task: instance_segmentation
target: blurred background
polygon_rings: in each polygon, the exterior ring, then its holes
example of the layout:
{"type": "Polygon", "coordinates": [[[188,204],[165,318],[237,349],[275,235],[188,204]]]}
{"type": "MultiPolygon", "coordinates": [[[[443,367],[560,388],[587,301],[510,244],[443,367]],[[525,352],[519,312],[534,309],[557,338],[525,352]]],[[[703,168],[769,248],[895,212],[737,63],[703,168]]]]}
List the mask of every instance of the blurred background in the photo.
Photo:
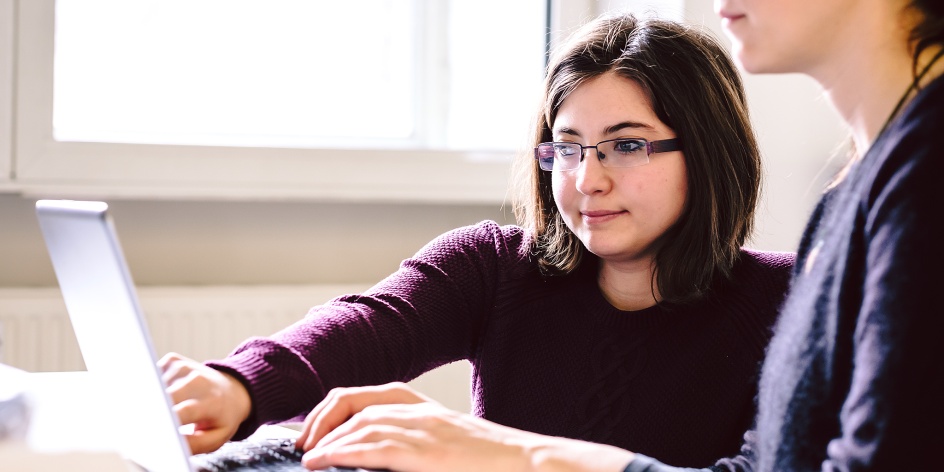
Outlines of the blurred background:
{"type": "MultiPolygon", "coordinates": [[[[203,360],[222,356],[248,336],[269,334],[303,316],[309,307],[341,294],[363,290],[397,269],[399,263],[442,232],[486,219],[514,223],[508,196],[511,160],[526,150],[548,48],[595,15],[616,9],[686,21],[724,38],[710,2],[702,0],[605,1],[601,0],[333,0],[0,0],[0,362],[34,372],[84,369],[32,207],[42,197],[108,201],[159,355],[172,350],[203,360]]],[[[744,76],[766,168],[764,194],[751,247],[793,251],[812,203],[837,165],[847,136],[815,83],[803,76],[744,76]]],[[[420,377],[413,384],[453,408],[468,410],[468,365],[459,362],[420,377]]]]}

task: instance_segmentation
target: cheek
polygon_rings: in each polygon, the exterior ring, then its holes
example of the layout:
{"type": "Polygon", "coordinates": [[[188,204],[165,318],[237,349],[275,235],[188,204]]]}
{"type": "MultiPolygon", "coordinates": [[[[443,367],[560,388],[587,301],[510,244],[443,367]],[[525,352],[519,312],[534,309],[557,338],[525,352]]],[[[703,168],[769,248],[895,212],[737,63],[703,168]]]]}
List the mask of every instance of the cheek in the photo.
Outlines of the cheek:
{"type": "Polygon", "coordinates": [[[554,197],[555,203],[560,210],[561,208],[561,213],[564,213],[563,209],[566,208],[567,197],[568,189],[575,188],[573,183],[567,178],[567,174],[560,172],[554,172],[552,175],[552,192],[554,197]]]}
{"type": "Polygon", "coordinates": [[[680,217],[687,203],[688,193],[687,181],[684,179],[675,183],[674,198],[672,205],[672,208],[674,212],[673,223],[680,217]]]}
{"type": "Polygon", "coordinates": [[[626,182],[626,187],[635,195],[643,200],[651,212],[650,216],[653,222],[659,221],[663,224],[673,224],[681,214],[686,202],[688,193],[688,186],[686,176],[686,169],[682,161],[672,165],[663,167],[657,172],[635,178],[632,182],[626,182]]]}
{"type": "MultiPolygon", "coordinates": [[[[823,51],[829,49],[835,29],[829,24],[834,20],[809,19],[816,14],[808,12],[797,12],[795,8],[779,8],[775,5],[766,9],[761,17],[757,18],[733,40],[736,59],[743,69],[751,73],[780,73],[807,72],[819,58],[823,51]]],[[[769,2],[776,5],[781,2],[769,2]]]]}
{"type": "Polygon", "coordinates": [[[785,48],[773,38],[765,38],[762,33],[757,39],[747,39],[735,48],[735,57],[741,68],[750,73],[755,74],[785,73],[798,71],[797,61],[794,57],[795,48],[785,48]]]}

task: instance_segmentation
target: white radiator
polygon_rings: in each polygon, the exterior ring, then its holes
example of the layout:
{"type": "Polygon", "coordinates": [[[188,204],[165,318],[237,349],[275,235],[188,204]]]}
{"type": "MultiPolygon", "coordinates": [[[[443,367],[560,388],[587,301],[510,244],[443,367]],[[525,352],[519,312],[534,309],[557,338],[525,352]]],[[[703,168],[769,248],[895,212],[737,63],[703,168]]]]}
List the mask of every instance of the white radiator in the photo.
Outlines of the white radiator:
{"type": "MultiPolygon", "coordinates": [[[[277,286],[143,287],[138,290],[139,301],[147,319],[157,355],[173,351],[201,361],[225,356],[240,342],[248,337],[269,335],[303,317],[309,308],[342,294],[361,292],[368,287],[363,285],[318,285],[314,286],[277,286]]],[[[85,370],[59,288],[22,289],[0,288],[0,362],[31,372],[85,370]]]]}
{"type": "MultiPolygon", "coordinates": [[[[272,334],[304,316],[309,308],[342,294],[363,292],[369,285],[318,285],[314,286],[163,287],[143,287],[138,289],[139,301],[147,319],[157,356],[173,351],[201,361],[224,357],[240,342],[251,336],[272,334]]],[[[59,288],[25,289],[0,288],[0,362],[31,372],[85,370],[59,288]]],[[[410,382],[412,386],[450,408],[468,412],[470,405],[470,365],[465,362],[457,362],[434,370],[410,382]]]]}

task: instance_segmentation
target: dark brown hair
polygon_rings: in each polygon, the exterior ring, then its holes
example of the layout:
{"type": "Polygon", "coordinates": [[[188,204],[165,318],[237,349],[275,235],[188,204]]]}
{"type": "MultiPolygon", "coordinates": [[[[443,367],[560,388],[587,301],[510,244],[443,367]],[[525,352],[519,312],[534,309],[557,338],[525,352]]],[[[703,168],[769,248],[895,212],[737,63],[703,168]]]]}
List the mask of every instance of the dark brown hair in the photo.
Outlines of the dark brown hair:
{"type": "MultiPolygon", "coordinates": [[[[741,77],[726,52],[713,36],[689,25],[657,19],[638,19],[629,14],[601,16],[578,31],[552,55],[545,80],[543,102],[534,124],[533,143],[552,141],[551,129],[561,104],[580,84],[610,71],[640,84],[658,118],[681,138],[687,171],[688,199],[679,220],[664,236],[655,258],[654,283],[665,302],[681,303],[700,299],[719,277],[728,277],[741,248],[753,229],[754,211],[760,193],[761,167],[759,152],[750,123],[741,77]]],[[[566,274],[577,268],[586,257],[586,249],[565,224],[553,199],[550,173],[539,169],[537,161],[530,156],[519,159],[516,183],[520,189],[515,209],[520,224],[534,233],[533,252],[545,274],[566,274]]]]}
{"type": "Polygon", "coordinates": [[[935,44],[944,45],[944,3],[940,0],[912,0],[909,7],[921,13],[922,19],[918,24],[914,26],[910,34],[910,40],[914,43],[913,64],[913,72],[916,76],[918,72],[918,59],[921,53],[928,47],[935,44]]]}

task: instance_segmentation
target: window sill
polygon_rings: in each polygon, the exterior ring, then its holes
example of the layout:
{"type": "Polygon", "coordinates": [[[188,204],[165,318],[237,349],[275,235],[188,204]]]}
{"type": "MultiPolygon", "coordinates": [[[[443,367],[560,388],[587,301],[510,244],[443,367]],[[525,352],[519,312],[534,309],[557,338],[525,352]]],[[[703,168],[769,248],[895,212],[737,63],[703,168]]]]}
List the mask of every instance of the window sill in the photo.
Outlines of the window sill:
{"type": "Polygon", "coordinates": [[[505,203],[508,199],[508,186],[513,152],[470,152],[413,150],[323,150],[195,147],[181,146],[159,146],[53,142],[54,151],[20,163],[14,178],[6,182],[0,181],[0,190],[41,198],[82,198],[240,200],[323,200],[428,203],[505,203]]]}

